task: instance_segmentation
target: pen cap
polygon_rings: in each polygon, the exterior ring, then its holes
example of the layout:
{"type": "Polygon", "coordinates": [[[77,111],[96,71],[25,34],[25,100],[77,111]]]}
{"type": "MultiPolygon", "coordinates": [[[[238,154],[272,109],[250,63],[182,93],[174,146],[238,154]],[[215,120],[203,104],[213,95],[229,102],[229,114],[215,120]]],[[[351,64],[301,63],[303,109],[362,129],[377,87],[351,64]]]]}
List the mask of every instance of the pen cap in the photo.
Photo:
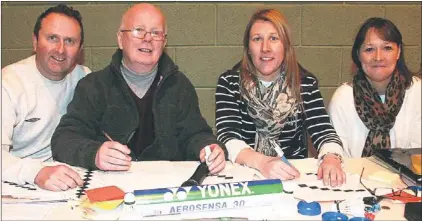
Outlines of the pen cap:
{"type": "Polygon", "coordinates": [[[211,154],[211,149],[209,145],[208,144],[205,148],[205,161],[207,165],[208,166],[209,166],[211,162],[210,162],[209,158],[211,154]]]}

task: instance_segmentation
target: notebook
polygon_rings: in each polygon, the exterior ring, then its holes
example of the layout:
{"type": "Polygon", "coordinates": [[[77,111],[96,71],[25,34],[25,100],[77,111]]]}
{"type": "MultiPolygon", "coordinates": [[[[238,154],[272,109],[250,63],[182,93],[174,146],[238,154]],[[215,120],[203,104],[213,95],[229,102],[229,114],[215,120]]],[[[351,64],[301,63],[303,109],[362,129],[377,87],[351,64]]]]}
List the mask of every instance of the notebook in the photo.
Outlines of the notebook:
{"type": "Polygon", "coordinates": [[[422,184],[422,176],[415,173],[411,170],[412,166],[411,159],[411,155],[417,154],[421,154],[421,148],[404,149],[398,148],[392,149],[384,149],[376,150],[373,155],[374,158],[388,166],[389,168],[398,173],[399,173],[403,182],[410,186],[416,185],[421,186],[422,184]]]}

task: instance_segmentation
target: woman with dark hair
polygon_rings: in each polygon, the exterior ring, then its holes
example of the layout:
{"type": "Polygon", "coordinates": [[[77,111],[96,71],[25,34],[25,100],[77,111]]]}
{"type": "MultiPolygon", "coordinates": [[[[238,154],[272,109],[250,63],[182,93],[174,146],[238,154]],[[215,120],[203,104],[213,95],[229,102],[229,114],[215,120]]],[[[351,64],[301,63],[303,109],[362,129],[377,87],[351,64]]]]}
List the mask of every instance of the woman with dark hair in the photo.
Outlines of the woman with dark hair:
{"type": "Polygon", "coordinates": [[[257,10],[251,18],[245,30],[243,43],[244,49],[242,61],[220,76],[216,90],[216,117],[217,139],[225,144],[231,161],[258,169],[265,177],[285,180],[297,178],[300,173],[286,161],[281,160],[280,157],[299,159],[307,157],[307,147],[303,142],[307,139],[302,132],[308,130],[314,145],[319,152],[319,166],[318,175],[326,185],[337,186],[345,182],[345,175],[342,169],[342,149],[341,142],[331,123],[318,88],[317,79],[298,64],[291,38],[290,29],[285,18],[279,11],[273,9],[257,10]]]}
{"type": "Polygon", "coordinates": [[[374,150],[385,148],[421,148],[421,81],[417,74],[410,71],[405,63],[403,42],[401,33],[391,21],[383,18],[369,18],[361,27],[356,37],[352,50],[352,58],[357,70],[352,83],[345,83],[337,89],[332,98],[328,109],[335,128],[341,139],[346,155],[350,157],[364,157],[371,156],[374,150]]]}

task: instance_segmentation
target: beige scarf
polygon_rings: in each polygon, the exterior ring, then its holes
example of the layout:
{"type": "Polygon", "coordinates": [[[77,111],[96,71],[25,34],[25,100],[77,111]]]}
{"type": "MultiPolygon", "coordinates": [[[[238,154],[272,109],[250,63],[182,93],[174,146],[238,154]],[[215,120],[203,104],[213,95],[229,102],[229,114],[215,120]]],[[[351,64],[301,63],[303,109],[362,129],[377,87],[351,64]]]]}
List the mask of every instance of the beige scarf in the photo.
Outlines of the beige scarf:
{"type": "Polygon", "coordinates": [[[287,86],[285,79],[285,74],[283,71],[272,84],[267,88],[255,77],[253,81],[248,85],[240,87],[242,96],[246,100],[248,113],[256,127],[255,150],[268,156],[277,156],[276,148],[281,150],[278,141],[280,135],[288,117],[294,115],[297,110],[297,102],[289,88],[287,86]]]}

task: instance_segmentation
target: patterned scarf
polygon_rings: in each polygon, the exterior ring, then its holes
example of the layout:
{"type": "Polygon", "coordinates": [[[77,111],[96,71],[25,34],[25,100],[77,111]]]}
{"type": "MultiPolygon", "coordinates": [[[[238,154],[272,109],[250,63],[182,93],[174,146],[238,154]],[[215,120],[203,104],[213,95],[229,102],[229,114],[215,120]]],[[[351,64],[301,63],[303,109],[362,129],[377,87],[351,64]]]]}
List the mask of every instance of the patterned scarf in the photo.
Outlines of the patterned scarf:
{"type": "Polygon", "coordinates": [[[278,156],[274,148],[281,149],[278,143],[278,139],[288,117],[296,112],[297,107],[297,103],[286,83],[284,71],[283,71],[272,84],[267,88],[258,80],[256,79],[245,87],[240,87],[242,96],[247,102],[247,108],[248,114],[252,119],[256,128],[255,151],[259,152],[268,156],[278,156]]]}
{"type": "Polygon", "coordinates": [[[362,71],[359,71],[359,73],[355,75],[353,82],[353,92],[355,107],[360,118],[366,127],[370,130],[366,139],[362,155],[362,157],[367,157],[372,155],[374,150],[383,148],[387,149],[391,149],[391,144],[389,132],[394,125],[396,117],[401,108],[405,93],[405,77],[397,72],[393,73],[390,81],[386,88],[385,103],[383,103],[377,91],[372,86],[362,71]]]}

